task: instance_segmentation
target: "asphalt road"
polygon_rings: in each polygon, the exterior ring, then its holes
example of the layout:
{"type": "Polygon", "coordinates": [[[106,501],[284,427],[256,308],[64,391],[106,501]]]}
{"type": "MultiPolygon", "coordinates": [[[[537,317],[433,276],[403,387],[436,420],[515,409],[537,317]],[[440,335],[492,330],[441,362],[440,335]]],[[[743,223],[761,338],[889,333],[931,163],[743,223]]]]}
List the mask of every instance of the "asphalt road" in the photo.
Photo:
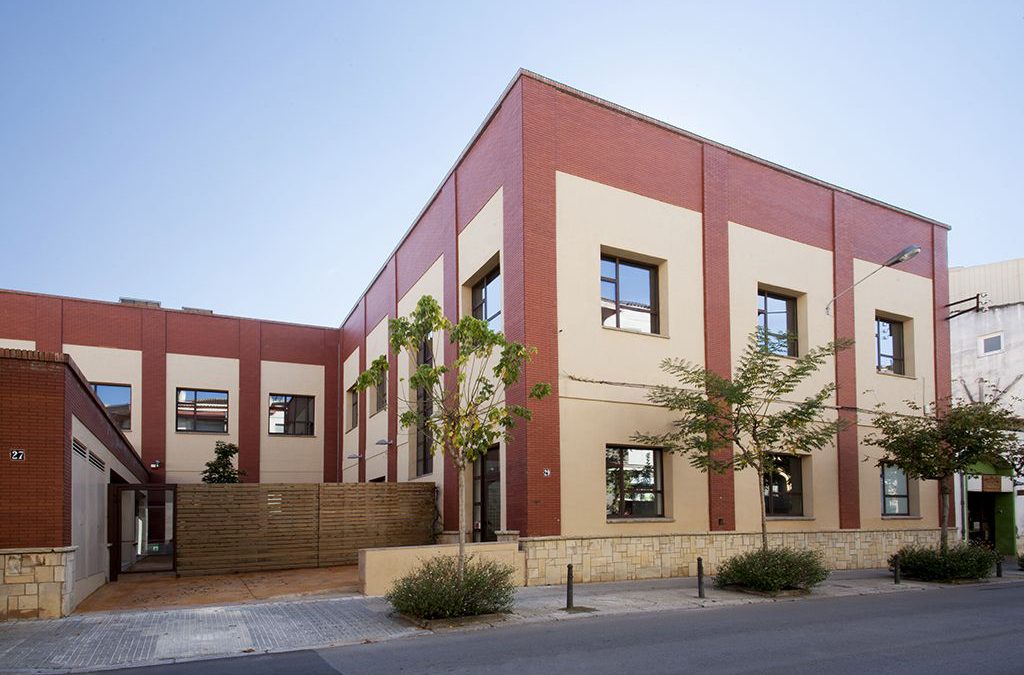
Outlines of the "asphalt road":
{"type": "Polygon", "coordinates": [[[860,673],[1024,673],[1024,587],[1024,583],[966,586],[955,589],[794,601],[720,608],[586,618],[455,632],[321,650],[241,657],[119,671],[136,675],[238,674],[261,675],[275,673],[319,675],[370,673],[585,673],[592,675],[604,673],[787,673],[860,673]]]}

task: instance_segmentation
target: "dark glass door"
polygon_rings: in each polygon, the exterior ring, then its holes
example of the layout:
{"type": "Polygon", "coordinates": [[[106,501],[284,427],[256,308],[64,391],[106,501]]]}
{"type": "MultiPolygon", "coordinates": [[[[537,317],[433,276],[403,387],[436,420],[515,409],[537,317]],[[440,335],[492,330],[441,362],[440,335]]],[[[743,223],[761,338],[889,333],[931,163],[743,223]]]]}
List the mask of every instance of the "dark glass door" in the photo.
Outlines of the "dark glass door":
{"type": "Polygon", "coordinates": [[[497,532],[500,528],[501,508],[500,453],[498,447],[492,447],[483,457],[474,463],[473,488],[473,539],[478,542],[497,541],[497,532]]]}

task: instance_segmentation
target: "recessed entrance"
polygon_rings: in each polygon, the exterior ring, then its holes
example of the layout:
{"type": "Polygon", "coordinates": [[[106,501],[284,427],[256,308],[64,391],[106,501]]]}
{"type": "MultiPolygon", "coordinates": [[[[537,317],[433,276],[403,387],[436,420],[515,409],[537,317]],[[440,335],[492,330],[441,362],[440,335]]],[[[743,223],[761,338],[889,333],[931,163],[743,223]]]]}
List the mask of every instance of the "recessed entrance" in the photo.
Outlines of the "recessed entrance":
{"type": "Polygon", "coordinates": [[[476,461],[473,466],[473,540],[477,542],[497,541],[497,532],[500,528],[501,509],[500,450],[495,445],[484,456],[476,461]]]}
{"type": "Polygon", "coordinates": [[[119,574],[139,572],[167,572],[175,570],[175,485],[110,484],[108,488],[109,503],[108,514],[108,541],[110,545],[110,581],[116,581],[119,574]]]}

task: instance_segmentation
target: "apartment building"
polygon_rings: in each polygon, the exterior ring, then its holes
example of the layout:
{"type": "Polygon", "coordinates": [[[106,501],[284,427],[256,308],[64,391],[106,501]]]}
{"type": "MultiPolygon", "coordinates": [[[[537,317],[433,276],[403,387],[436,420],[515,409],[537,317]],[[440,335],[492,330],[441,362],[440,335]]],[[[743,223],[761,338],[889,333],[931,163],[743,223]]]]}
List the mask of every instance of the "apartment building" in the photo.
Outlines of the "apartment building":
{"type": "MultiPolygon", "coordinates": [[[[390,354],[389,380],[380,390],[357,392],[352,385],[369,362],[387,352],[387,320],[408,313],[423,294],[435,296],[451,320],[472,313],[539,351],[521,383],[506,392],[508,402],[524,404],[534,382],[550,382],[554,395],[531,405],[534,419],[490,451],[468,477],[474,539],[519,538],[529,555],[531,583],[561,580],[565,562],[587,558],[578,580],[690,574],[696,555],[723,556],[753,545],[762,497],[771,510],[769,530],[789,543],[822,548],[836,567],[878,566],[899,543],[935,541],[939,521],[937,488],[879,469],[866,439],[875,405],[902,406],[907,399],[927,403],[950,393],[946,225],[768,162],[526,71],[520,71],[337,330],[14,293],[0,294],[0,345],[68,352],[97,385],[131,385],[131,427],[148,467],[158,460],[167,482],[195,480],[215,436],[238,440],[247,480],[428,481],[438,486],[445,531],[457,529],[457,478],[450,463],[413,430],[398,428],[399,402],[412,398],[403,381],[416,363],[390,354]],[[749,334],[760,322],[770,330],[796,333],[779,358],[788,358],[837,337],[855,337],[857,345],[831,360],[817,383],[836,381],[835,413],[852,424],[824,451],[791,459],[784,472],[760,487],[750,472],[703,475],[678,456],[632,443],[634,432],[666,430],[673,416],[646,401],[646,386],[671,382],[658,367],[665,357],[683,357],[728,376],[749,334]],[[276,395],[311,397],[314,414],[300,421],[276,395]],[[312,416],[314,434],[280,437],[269,430],[276,418],[298,430],[312,416]],[[918,256],[892,267],[883,264],[908,245],[921,247],[918,256]]],[[[453,347],[435,335],[436,358],[452,359],[453,347]]]]}
{"type": "MultiPolygon", "coordinates": [[[[950,296],[952,301],[961,303],[950,308],[955,312],[964,311],[950,320],[953,394],[965,400],[997,400],[1024,419],[1024,258],[974,266],[950,268],[950,296]]],[[[960,499],[957,510],[967,518],[959,518],[964,539],[989,545],[1010,556],[1024,550],[1024,476],[1015,476],[1008,466],[977,465],[971,475],[963,476],[958,484],[960,499]]]]}

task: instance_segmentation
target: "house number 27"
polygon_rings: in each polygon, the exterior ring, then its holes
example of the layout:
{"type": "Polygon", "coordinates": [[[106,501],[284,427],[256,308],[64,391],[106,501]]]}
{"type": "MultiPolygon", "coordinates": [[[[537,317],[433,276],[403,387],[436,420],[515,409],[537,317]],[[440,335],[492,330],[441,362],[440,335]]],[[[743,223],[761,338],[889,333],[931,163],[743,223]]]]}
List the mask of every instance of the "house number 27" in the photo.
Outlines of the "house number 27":
{"type": "Polygon", "coordinates": [[[10,449],[10,459],[13,461],[24,461],[26,455],[25,450],[21,449],[10,449]]]}

